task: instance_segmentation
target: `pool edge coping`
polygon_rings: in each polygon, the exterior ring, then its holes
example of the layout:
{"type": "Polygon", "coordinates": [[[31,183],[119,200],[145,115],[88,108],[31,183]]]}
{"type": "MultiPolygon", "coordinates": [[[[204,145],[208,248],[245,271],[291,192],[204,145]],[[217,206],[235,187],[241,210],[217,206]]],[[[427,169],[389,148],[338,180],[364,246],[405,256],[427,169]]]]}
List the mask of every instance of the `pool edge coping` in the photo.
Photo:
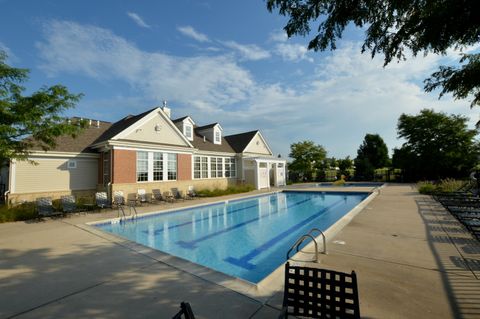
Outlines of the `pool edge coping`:
{"type": "MultiPolygon", "coordinates": [[[[235,277],[213,269],[141,244],[135,242],[114,234],[103,231],[94,226],[105,224],[109,221],[116,220],[119,222],[121,218],[117,217],[79,224],[78,226],[87,231],[114,243],[166,265],[217,285],[224,287],[253,299],[264,304],[271,297],[272,293],[283,289],[284,282],[284,266],[287,260],[268,275],[256,284],[241,278],[235,277]]],[[[372,190],[363,192],[355,191],[345,191],[341,193],[365,193],[369,195],[332,225],[324,232],[327,243],[337,234],[376,197],[381,192],[378,190],[386,185],[383,185],[372,190]]],[[[176,212],[197,207],[202,207],[274,194],[279,193],[284,191],[289,192],[294,190],[289,189],[274,191],[242,197],[188,206],[189,207],[175,208],[147,213],[138,214],[143,218],[149,216],[176,212]]],[[[308,261],[297,260],[297,258],[314,247],[314,243],[310,242],[297,253],[290,258],[290,261],[297,262],[308,263],[308,261]]],[[[309,190],[299,189],[298,192],[329,192],[327,191],[309,190]]],[[[321,234],[315,239],[321,243],[321,234]]],[[[316,265],[321,265],[321,258],[322,254],[320,254],[320,262],[316,265]]]]}

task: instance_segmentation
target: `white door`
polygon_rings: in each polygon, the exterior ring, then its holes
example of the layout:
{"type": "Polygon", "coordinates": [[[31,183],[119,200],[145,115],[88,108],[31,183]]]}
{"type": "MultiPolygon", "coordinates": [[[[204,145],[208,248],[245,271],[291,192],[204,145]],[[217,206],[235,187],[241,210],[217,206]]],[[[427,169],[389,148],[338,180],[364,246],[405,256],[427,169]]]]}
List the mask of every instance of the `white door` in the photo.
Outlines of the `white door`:
{"type": "Polygon", "coordinates": [[[285,184],[285,167],[283,163],[277,163],[276,168],[276,186],[284,186],[285,184]]]}
{"type": "Polygon", "coordinates": [[[269,171],[267,163],[259,163],[258,170],[258,189],[264,188],[268,188],[269,186],[269,171]]]}

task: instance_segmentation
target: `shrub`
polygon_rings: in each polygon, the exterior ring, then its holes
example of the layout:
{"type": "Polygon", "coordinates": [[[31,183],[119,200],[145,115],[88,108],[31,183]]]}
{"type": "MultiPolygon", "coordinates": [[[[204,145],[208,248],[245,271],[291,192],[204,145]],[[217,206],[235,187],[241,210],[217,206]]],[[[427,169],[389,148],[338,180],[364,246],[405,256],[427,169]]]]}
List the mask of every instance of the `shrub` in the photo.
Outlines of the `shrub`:
{"type": "Polygon", "coordinates": [[[23,203],[9,208],[5,205],[0,205],[0,223],[7,222],[20,221],[32,219],[39,217],[36,211],[34,203],[29,203],[23,203]]]}
{"type": "Polygon", "coordinates": [[[332,185],[337,186],[344,186],[346,182],[345,181],[342,177],[341,179],[337,180],[332,183],[332,185]]]}
{"type": "Polygon", "coordinates": [[[197,194],[201,196],[208,197],[214,197],[218,196],[229,195],[239,193],[243,193],[248,192],[254,190],[254,187],[250,185],[238,185],[236,186],[230,186],[225,189],[220,189],[216,188],[212,190],[208,189],[203,189],[196,191],[197,194]]]}
{"type": "Polygon", "coordinates": [[[422,194],[430,194],[442,192],[443,193],[448,193],[456,191],[464,185],[464,181],[447,178],[448,179],[440,180],[437,184],[429,181],[425,181],[417,183],[417,187],[418,191],[422,194]]]}
{"type": "Polygon", "coordinates": [[[463,186],[465,182],[464,181],[447,178],[448,179],[440,180],[440,181],[437,185],[437,192],[452,192],[456,191],[463,186]]]}
{"type": "Polygon", "coordinates": [[[436,185],[431,182],[427,181],[423,181],[425,182],[419,182],[417,183],[417,187],[418,191],[422,194],[433,194],[436,190],[436,185]]]}

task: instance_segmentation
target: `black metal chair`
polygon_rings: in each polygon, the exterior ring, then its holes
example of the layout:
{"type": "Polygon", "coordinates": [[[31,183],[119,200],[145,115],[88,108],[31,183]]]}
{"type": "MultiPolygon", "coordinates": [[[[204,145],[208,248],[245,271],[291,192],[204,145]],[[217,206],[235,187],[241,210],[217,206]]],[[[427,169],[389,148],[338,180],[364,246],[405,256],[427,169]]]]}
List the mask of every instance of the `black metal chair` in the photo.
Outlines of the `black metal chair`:
{"type": "Polygon", "coordinates": [[[185,319],[195,319],[195,317],[191,308],[190,304],[187,302],[181,302],[180,306],[181,310],[171,319],[181,319],[183,314],[185,319]]]}
{"type": "Polygon", "coordinates": [[[358,292],[356,275],[354,271],[350,274],[330,270],[300,266],[293,266],[287,261],[285,268],[285,285],[282,314],[279,318],[286,318],[290,315],[311,318],[340,318],[344,319],[353,318],[360,318],[360,314],[358,292]]]}
{"type": "Polygon", "coordinates": [[[77,211],[77,208],[75,196],[71,195],[64,195],[66,196],[61,196],[61,200],[63,213],[73,213],[77,211]]]}
{"type": "Polygon", "coordinates": [[[52,203],[52,198],[50,197],[41,197],[36,199],[36,207],[39,217],[49,217],[62,214],[62,212],[58,212],[54,210],[52,203]]]}
{"type": "Polygon", "coordinates": [[[95,195],[96,202],[96,206],[100,208],[106,208],[111,207],[111,203],[109,202],[108,197],[106,192],[97,192],[95,195]]]}

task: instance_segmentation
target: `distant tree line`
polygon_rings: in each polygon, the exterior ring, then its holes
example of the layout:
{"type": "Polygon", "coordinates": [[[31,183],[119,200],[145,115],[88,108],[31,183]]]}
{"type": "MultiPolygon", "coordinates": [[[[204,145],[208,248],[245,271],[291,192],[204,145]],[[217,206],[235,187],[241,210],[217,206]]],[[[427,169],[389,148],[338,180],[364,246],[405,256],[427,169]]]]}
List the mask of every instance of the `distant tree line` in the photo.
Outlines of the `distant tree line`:
{"type": "Polygon", "coordinates": [[[366,134],[362,143],[358,148],[356,157],[353,161],[349,156],[342,159],[327,157],[327,150],[321,145],[316,144],[312,141],[305,141],[294,143],[290,146],[291,151],[289,155],[292,159],[288,167],[290,180],[294,182],[303,181],[331,181],[339,179],[366,181],[378,180],[403,181],[436,180],[450,177],[455,178],[466,178],[479,162],[480,156],[480,145],[476,138],[478,133],[477,129],[468,129],[468,118],[457,115],[449,115],[424,108],[418,115],[402,114],[398,120],[397,129],[398,137],[405,140],[402,146],[394,149],[392,158],[389,157],[387,146],[379,134],[366,134]]]}

